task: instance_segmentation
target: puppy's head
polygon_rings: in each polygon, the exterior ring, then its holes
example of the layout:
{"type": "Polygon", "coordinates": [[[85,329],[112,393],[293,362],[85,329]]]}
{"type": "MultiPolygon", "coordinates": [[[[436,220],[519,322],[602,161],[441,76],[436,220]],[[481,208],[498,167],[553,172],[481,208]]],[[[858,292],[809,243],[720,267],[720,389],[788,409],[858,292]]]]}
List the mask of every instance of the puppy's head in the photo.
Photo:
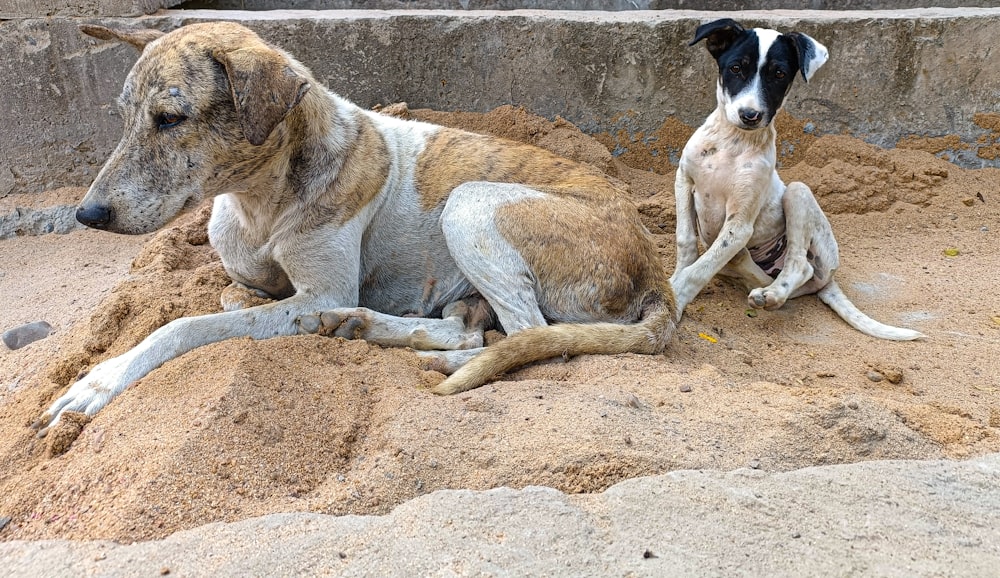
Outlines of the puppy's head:
{"type": "Polygon", "coordinates": [[[809,80],[818,68],[826,62],[829,53],[824,46],[805,34],[794,32],[785,34],[769,29],[746,29],[732,19],[722,19],[699,26],[690,46],[705,39],[707,48],[719,65],[719,75],[717,95],[728,122],[744,130],[766,128],[781,107],[796,74],[800,73],[805,81],[809,80]]]}
{"type": "Polygon", "coordinates": [[[184,26],[168,34],[152,30],[126,31],[93,26],[83,26],[84,33],[101,39],[123,41],[142,51],[140,57],[128,75],[118,102],[125,133],[77,209],[77,220],[86,225],[119,233],[142,234],[163,226],[186,207],[208,195],[248,188],[250,178],[281,146],[285,131],[276,129],[310,88],[305,69],[283,52],[268,45],[248,29],[233,23],[218,22],[184,26]]]}

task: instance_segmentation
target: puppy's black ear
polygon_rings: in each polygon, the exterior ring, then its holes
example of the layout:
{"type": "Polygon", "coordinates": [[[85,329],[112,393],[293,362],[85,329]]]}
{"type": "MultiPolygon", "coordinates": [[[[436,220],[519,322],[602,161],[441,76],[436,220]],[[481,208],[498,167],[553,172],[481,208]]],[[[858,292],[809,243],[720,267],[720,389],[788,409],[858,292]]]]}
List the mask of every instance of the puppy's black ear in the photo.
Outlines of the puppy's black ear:
{"type": "Polygon", "coordinates": [[[798,56],[800,69],[803,79],[807,82],[812,77],[813,73],[827,61],[828,57],[828,51],[826,47],[805,34],[796,32],[785,34],[794,41],[798,56]]]}
{"type": "Polygon", "coordinates": [[[745,29],[736,21],[727,18],[718,20],[704,24],[698,27],[694,38],[689,44],[690,47],[702,40],[707,38],[706,47],[713,57],[717,59],[730,47],[739,36],[745,33],[745,29]]]}
{"type": "Polygon", "coordinates": [[[102,40],[115,40],[127,43],[141,52],[147,44],[164,35],[162,31],[149,29],[131,30],[115,29],[94,25],[81,25],[80,28],[83,33],[102,40]]]}

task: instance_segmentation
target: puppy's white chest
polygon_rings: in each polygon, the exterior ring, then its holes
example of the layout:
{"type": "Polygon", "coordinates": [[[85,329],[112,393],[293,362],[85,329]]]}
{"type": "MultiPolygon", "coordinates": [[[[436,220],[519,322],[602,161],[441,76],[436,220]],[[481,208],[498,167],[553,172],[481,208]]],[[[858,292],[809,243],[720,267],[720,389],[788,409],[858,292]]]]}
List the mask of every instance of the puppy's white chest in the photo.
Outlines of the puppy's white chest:
{"type": "Polygon", "coordinates": [[[727,217],[727,207],[753,205],[753,198],[767,198],[771,183],[770,175],[774,173],[774,164],[768,155],[729,143],[720,143],[713,139],[691,142],[686,149],[682,163],[686,173],[693,183],[693,199],[700,235],[704,241],[712,243],[724,225],[727,217]]]}
{"type": "Polygon", "coordinates": [[[713,145],[707,145],[694,152],[686,164],[687,173],[694,183],[694,198],[696,211],[701,222],[717,232],[725,218],[727,200],[736,183],[743,178],[739,169],[738,159],[728,152],[713,145]]]}

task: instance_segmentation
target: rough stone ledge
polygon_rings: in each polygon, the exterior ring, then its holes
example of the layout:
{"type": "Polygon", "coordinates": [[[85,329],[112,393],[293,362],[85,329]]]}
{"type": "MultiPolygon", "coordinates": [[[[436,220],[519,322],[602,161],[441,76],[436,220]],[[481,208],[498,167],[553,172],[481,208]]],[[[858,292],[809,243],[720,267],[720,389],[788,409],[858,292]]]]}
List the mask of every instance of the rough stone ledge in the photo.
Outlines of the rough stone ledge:
{"type": "Polygon", "coordinates": [[[330,516],[302,513],[273,515],[231,523],[217,523],[177,533],[159,541],[122,545],[109,542],[40,541],[0,543],[0,558],[12,576],[134,576],[145,575],[220,576],[325,575],[359,576],[474,575],[805,576],[873,575],[891,577],[994,575],[1000,566],[1000,453],[965,461],[888,461],[808,468],[779,474],[746,469],[729,472],[685,471],[625,481],[595,495],[567,495],[549,488],[438,491],[405,503],[386,516],[330,516]]]}
{"type": "Polygon", "coordinates": [[[120,136],[120,120],[112,104],[136,55],[132,48],[85,37],[76,28],[83,22],[173,28],[184,23],[221,19],[239,20],[298,56],[332,89],[364,106],[405,101],[415,108],[485,111],[510,102],[549,118],[560,115],[591,133],[649,134],[670,115],[695,127],[715,105],[715,64],[703,48],[686,46],[698,23],[730,15],[748,24],[805,31],[830,47],[832,58],[807,86],[798,82],[786,106],[793,116],[810,120],[819,133],[848,133],[889,148],[904,137],[957,135],[961,140],[949,152],[963,166],[997,165],[998,159],[978,156],[981,147],[995,147],[998,137],[991,121],[1000,91],[1000,69],[993,65],[992,47],[1000,43],[1000,8],[935,8],[890,11],[747,11],[743,12],[659,11],[596,12],[576,11],[248,11],[170,10],[134,19],[86,18],[23,19],[0,22],[0,78],[0,100],[18,114],[0,125],[0,155],[10,166],[0,166],[0,188],[25,194],[56,186],[87,185],[120,136]]]}

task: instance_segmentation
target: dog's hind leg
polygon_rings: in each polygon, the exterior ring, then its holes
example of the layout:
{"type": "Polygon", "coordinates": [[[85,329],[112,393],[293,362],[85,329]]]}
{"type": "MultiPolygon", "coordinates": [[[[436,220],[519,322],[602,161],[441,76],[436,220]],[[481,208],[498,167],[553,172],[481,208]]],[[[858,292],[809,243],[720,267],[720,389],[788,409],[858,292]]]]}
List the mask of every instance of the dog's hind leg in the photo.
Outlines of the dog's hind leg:
{"type": "Polygon", "coordinates": [[[543,198],[544,194],[522,185],[479,182],[461,184],[453,190],[441,216],[442,229],[450,252],[458,267],[469,281],[491,306],[501,327],[509,335],[529,327],[547,325],[537,298],[535,277],[526,261],[497,228],[496,212],[502,206],[524,200],[543,198]]]}
{"type": "Polygon", "coordinates": [[[467,307],[452,304],[445,308],[442,319],[419,317],[400,317],[382,313],[364,307],[333,309],[314,315],[301,316],[297,321],[301,333],[315,333],[348,339],[360,339],[386,347],[408,347],[418,350],[451,350],[477,348],[483,346],[483,325],[467,326],[467,307]]]}
{"type": "Polygon", "coordinates": [[[788,184],[782,200],[785,219],[786,251],[782,270],[770,285],[752,290],[748,296],[748,303],[751,307],[771,310],[779,308],[789,299],[802,295],[814,293],[826,285],[839,265],[839,251],[830,224],[809,188],[804,183],[794,182],[788,184]]]}
{"type": "Polygon", "coordinates": [[[772,283],[773,279],[765,273],[758,264],[754,262],[748,250],[744,248],[732,259],[727,264],[720,272],[719,275],[743,282],[747,291],[766,286],[772,283]]]}
{"type": "Polygon", "coordinates": [[[418,351],[417,354],[423,360],[423,364],[426,369],[440,372],[446,375],[449,375],[455,372],[473,358],[485,350],[485,346],[471,349],[443,351],[418,351]]]}

